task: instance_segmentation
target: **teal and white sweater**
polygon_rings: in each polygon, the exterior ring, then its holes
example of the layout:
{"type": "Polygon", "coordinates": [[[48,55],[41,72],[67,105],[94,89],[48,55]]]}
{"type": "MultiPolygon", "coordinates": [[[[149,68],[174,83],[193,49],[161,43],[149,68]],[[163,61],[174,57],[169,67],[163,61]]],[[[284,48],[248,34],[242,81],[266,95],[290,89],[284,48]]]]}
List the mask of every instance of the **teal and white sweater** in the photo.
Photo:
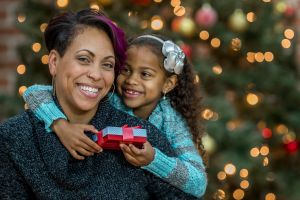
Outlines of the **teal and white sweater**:
{"type": "MultiPolygon", "coordinates": [[[[192,141],[188,127],[185,121],[179,113],[174,109],[172,107],[169,101],[161,99],[156,107],[147,120],[157,127],[167,138],[177,156],[178,157],[170,157],[161,152],[159,149],[155,148],[155,156],[153,161],[148,165],[141,168],[145,169],[187,193],[199,197],[203,196],[205,192],[207,184],[207,178],[204,165],[202,160],[192,141]]],[[[60,118],[66,119],[66,117],[57,107],[52,97],[52,86],[37,85],[33,85],[26,90],[23,97],[28,106],[35,114],[39,119],[45,122],[45,127],[48,132],[51,132],[51,124],[56,120],[60,118]]],[[[125,106],[117,95],[113,94],[109,100],[113,106],[133,116],[134,116],[132,110],[125,106]]]]}

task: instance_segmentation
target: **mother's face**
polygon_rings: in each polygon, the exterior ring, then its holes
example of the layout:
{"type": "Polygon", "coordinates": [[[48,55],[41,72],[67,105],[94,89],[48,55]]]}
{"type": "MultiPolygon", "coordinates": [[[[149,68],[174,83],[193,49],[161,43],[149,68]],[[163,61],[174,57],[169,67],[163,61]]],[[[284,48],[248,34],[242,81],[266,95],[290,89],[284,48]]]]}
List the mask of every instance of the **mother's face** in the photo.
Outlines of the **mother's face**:
{"type": "Polygon", "coordinates": [[[62,58],[57,51],[52,50],[49,55],[49,66],[50,72],[55,78],[56,91],[57,97],[64,111],[67,115],[71,113],[80,114],[88,112],[96,112],[100,100],[109,92],[114,80],[114,75],[115,57],[111,41],[105,32],[92,27],[85,27],[73,40],[62,58]]]}

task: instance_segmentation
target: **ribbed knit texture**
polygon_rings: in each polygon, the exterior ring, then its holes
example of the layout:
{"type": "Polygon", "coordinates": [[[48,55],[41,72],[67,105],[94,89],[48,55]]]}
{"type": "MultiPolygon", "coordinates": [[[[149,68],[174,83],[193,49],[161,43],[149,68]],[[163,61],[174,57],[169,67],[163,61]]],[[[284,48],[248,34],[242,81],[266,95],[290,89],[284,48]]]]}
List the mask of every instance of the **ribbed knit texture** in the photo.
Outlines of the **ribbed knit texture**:
{"type": "MultiPolygon", "coordinates": [[[[199,197],[203,196],[205,192],[207,184],[207,178],[202,160],[192,141],[188,126],[180,114],[174,109],[172,107],[169,101],[161,99],[159,103],[149,117],[148,121],[155,125],[168,140],[176,154],[176,157],[170,157],[161,152],[157,146],[152,144],[156,151],[154,160],[147,166],[141,167],[144,169],[152,173],[180,189],[189,194],[199,197]]],[[[51,95],[52,91],[51,87],[47,86],[34,85],[28,88],[28,89],[24,94],[24,98],[29,107],[34,111],[38,118],[46,121],[46,128],[50,127],[53,121],[49,122],[53,119],[63,118],[62,114],[58,108],[51,108],[44,105],[46,101],[48,105],[53,100],[51,95]],[[57,116],[52,114],[60,112],[57,116]]],[[[109,100],[114,107],[131,115],[134,116],[132,110],[124,105],[119,97],[114,94],[109,100]]]]}
{"type": "MultiPolygon", "coordinates": [[[[125,159],[121,151],[112,151],[106,150],[103,152],[87,158],[82,161],[74,160],[60,142],[55,134],[47,134],[44,128],[45,124],[36,118],[32,112],[29,110],[0,125],[0,193],[1,199],[93,199],[113,200],[118,199],[193,199],[195,198],[170,185],[146,171],[132,166],[125,159]]],[[[161,135],[155,127],[145,121],[130,116],[113,108],[108,102],[101,103],[101,105],[90,123],[100,130],[108,126],[121,126],[125,124],[132,126],[140,125],[148,131],[148,140],[155,145],[166,154],[170,156],[175,155],[168,143],[167,139],[161,135]]],[[[91,137],[91,133],[86,134],[91,137]]]]}

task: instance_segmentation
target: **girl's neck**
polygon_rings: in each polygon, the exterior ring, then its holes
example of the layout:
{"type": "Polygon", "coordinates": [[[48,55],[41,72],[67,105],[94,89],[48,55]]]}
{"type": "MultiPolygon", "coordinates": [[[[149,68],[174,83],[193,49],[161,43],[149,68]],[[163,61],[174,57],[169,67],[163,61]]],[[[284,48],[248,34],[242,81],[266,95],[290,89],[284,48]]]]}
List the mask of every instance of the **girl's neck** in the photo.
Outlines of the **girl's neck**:
{"type": "Polygon", "coordinates": [[[155,104],[151,104],[136,108],[133,109],[133,111],[134,115],[145,120],[148,120],[149,117],[152,113],[158,104],[158,102],[155,104]]]}

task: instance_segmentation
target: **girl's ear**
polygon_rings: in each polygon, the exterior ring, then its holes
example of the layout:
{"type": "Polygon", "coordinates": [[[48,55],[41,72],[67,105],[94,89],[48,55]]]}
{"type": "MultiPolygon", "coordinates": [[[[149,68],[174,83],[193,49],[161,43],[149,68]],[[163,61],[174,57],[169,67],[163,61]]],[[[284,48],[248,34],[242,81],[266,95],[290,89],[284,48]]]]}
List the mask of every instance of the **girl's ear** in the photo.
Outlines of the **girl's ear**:
{"type": "Polygon", "coordinates": [[[59,62],[60,57],[59,53],[55,50],[51,50],[48,57],[48,65],[50,73],[53,76],[55,76],[57,72],[58,60],[59,62]]]}
{"type": "Polygon", "coordinates": [[[174,89],[176,87],[178,79],[177,75],[171,75],[171,76],[167,78],[164,84],[162,92],[165,93],[167,93],[174,89]]]}

